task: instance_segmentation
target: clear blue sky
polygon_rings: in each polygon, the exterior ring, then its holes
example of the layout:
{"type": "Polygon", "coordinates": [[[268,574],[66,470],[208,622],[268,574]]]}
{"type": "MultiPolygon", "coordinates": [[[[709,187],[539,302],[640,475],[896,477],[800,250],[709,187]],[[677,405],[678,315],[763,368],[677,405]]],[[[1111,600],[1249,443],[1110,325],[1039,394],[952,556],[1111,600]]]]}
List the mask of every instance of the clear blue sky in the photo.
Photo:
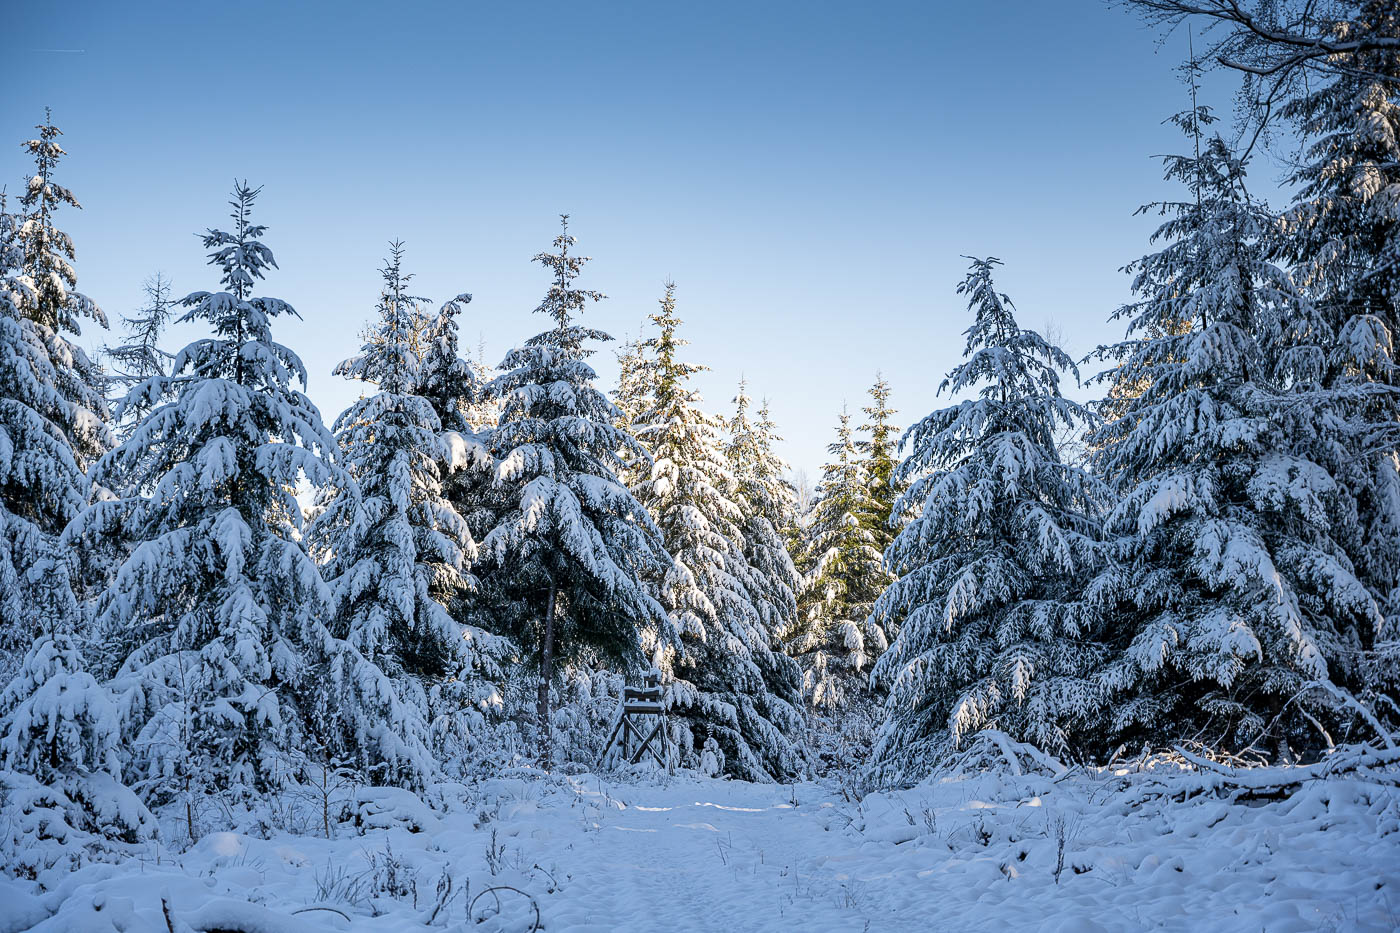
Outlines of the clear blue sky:
{"type": "MultiPolygon", "coordinates": [[[[281,266],[262,291],[291,301],[305,319],[275,329],[308,363],[311,395],[329,422],[360,390],[330,373],[372,311],[387,240],[403,238],[418,292],[439,300],[465,290],[476,296],[463,320],[464,344],[483,338],[492,361],[547,324],[532,314],[548,278],[529,258],[547,247],[566,211],[583,252],[594,257],[582,282],[609,294],[590,321],[619,337],[635,332],[672,276],[693,357],[714,369],[698,378],[709,407],[726,413],[741,372],[756,396],[770,395],[790,461],[816,478],[843,399],[858,410],[878,368],[892,384],[901,425],[937,407],[936,386],[960,353],[967,316],[954,290],[971,253],[1004,259],[1002,282],[1029,328],[1056,322],[1075,358],[1122,331],[1105,319],[1128,294],[1119,266],[1143,252],[1153,222],[1131,216],[1138,203],[1164,192],[1154,154],[1180,150],[1177,136],[1160,122],[1186,103],[1173,69],[1185,54],[1184,35],[1163,45],[1131,15],[1095,0],[941,3],[281,3],[72,3],[52,0],[7,11],[7,85],[0,104],[0,176],[16,191],[28,167],[18,144],[51,105],[69,154],[61,174],[85,207],[61,218],[77,244],[80,286],[116,320],[139,302],[142,279],[161,269],[181,292],[218,287],[193,233],[225,224],[226,196],[235,175],[265,186],[258,213],[281,266]]],[[[1210,100],[1229,117],[1231,82],[1217,79],[1210,100]]],[[[611,348],[596,358],[606,386],[616,373],[611,348]]]]}

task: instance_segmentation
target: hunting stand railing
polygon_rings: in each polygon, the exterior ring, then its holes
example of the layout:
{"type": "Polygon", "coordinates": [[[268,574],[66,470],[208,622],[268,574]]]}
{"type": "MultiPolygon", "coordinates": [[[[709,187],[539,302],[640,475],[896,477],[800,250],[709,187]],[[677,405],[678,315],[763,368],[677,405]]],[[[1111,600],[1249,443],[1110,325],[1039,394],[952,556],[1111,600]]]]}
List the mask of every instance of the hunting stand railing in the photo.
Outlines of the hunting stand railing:
{"type": "Polygon", "coordinates": [[[598,762],[604,762],[615,745],[619,747],[622,759],[629,764],[637,764],[647,753],[663,768],[667,767],[666,757],[663,753],[666,740],[664,733],[665,718],[664,690],[658,671],[647,674],[642,687],[624,686],[618,717],[598,762]]]}

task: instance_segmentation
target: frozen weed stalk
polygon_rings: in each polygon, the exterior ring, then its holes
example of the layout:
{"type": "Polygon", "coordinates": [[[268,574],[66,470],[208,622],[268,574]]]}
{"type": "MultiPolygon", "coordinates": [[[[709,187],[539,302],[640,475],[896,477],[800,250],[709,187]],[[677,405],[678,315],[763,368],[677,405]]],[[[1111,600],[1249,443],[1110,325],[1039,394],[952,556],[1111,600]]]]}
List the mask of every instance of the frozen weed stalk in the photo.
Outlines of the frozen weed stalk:
{"type": "Polygon", "coordinates": [[[493,827],[485,850],[485,862],[491,877],[497,876],[505,866],[505,859],[506,847],[504,843],[498,843],[498,830],[493,827]]]}

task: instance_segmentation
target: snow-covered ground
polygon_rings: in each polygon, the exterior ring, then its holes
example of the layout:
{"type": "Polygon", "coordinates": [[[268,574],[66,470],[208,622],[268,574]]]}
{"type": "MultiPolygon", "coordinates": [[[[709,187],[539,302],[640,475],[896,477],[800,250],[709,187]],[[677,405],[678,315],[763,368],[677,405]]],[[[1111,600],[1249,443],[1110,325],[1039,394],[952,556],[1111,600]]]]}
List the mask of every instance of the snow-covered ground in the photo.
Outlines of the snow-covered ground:
{"type": "Polygon", "coordinates": [[[529,931],[539,910],[540,929],[554,933],[626,931],[1108,931],[1115,930],[1250,931],[1389,930],[1400,928],[1400,792],[1385,783],[1338,777],[1304,783],[1285,799],[1232,800],[1207,791],[1199,775],[1154,772],[1072,774],[1060,778],[974,774],[850,801],[834,787],[760,785],[683,776],[545,776],[522,772],[476,784],[444,786],[431,807],[400,791],[360,790],[359,819],[332,828],[336,835],[211,833],[185,852],[153,848],[120,865],[89,865],[39,894],[35,882],[0,879],[0,932],[225,931],[252,933],[448,930],[529,931]]]}

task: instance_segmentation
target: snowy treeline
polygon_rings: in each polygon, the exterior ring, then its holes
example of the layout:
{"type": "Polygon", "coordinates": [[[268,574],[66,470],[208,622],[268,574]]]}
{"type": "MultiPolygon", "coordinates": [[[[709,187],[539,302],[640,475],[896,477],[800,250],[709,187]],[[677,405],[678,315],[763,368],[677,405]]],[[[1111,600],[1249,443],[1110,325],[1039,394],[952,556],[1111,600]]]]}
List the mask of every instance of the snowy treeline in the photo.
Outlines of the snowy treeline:
{"type": "MultiPolygon", "coordinates": [[[[0,778],[9,791],[11,854],[28,835],[137,841],[157,831],[152,811],[176,812],[191,840],[204,831],[210,798],[236,807],[284,788],[348,781],[418,788],[514,760],[592,767],[622,682],[654,669],[664,678],[673,765],[755,781],[786,781],[839,765],[890,786],[921,779],[984,730],[1063,759],[1106,760],[1125,748],[1194,742],[1205,755],[1294,762],[1400,721],[1400,453],[1400,389],[1394,346],[1400,315],[1400,63],[1394,43],[1339,44],[1322,79],[1279,87],[1280,113],[1306,144],[1286,208],[1272,209],[1246,186],[1251,147],[1231,145],[1203,105],[1177,114],[1186,152],[1164,160],[1179,197],[1141,209],[1162,219],[1146,255],[1127,264],[1134,299],[1109,315],[1125,333],[1092,353],[1101,399],[1080,405],[1062,392],[1078,365],[1046,336],[1024,328],[995,281],[999,260],[975,257],[956,292],[967,304],[964,360],[943,381],[946,404],[898,431],[890,384],[878,374],[859,415],[843,409],[813,503],[800,507],[769,407],[742,384],[725,414],[705,407],[681,330],[682,290],[668,283],[649,332],[621,348],[619,385],[604,392],[588,360],[611,338],[587,323],[596,302],[568,222],[536,261],[546,271],[542,330],[489,367],[460,355],[457,335],[471,295],[438,304],[413,294],[405,247],[391,244],[379,295],[366,295],[363,348],[334,371],[364,384],[364,395],[328,426],[305,392],[309,373],[272,330],[294,308],[261,292],[278,266],[253,213],[260,189],[237,184],[228,225],[202,234],[214,283],[178,298],[167,280],[149,281],[149,305],[124,317],[129,339],[94,359],[79,346],[81,326],[107,318],[77,287],[74,246],[58,223],[79,201],[59,183],[60,131],[47,119],[25,145],[35,165],[14,210],[0,204],[0,778]],[[204,327],[205,335],[174,353],[160,342],[170,320],[204,327]]],[[[1395,10],[1369,1],[1349,6],[1343,36],[1396,36],[1395,10]]],[[[1143,4],[1170,20],[1175,4],[1143,4]]]]}

